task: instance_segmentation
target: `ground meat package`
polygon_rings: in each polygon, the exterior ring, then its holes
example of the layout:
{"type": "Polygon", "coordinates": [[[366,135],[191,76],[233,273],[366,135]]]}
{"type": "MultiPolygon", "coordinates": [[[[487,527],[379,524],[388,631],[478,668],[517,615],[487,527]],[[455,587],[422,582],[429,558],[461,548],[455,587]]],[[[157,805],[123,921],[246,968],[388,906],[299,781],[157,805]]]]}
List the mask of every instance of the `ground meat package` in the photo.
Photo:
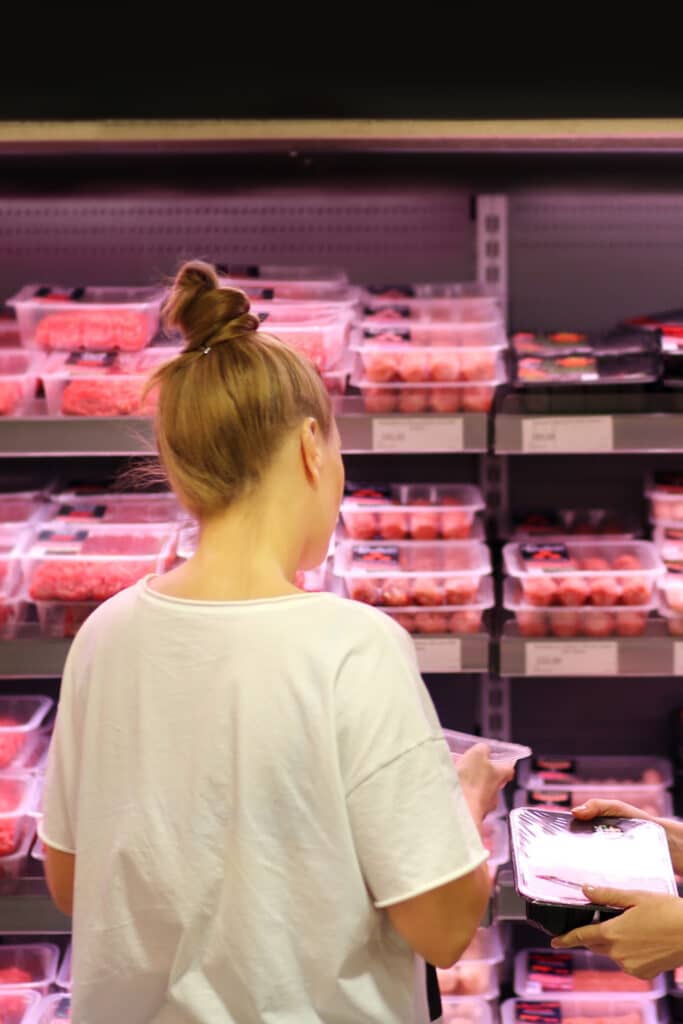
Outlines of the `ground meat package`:
{"type": "Polygon", "coordinates": [[[514,989],[518,997],[533,998],[546,994],[559,995],[570,994],[574,997],[613,1000],[621,994],[637,995],[647,999],[659,999],[667,993],[663,974],[651,980],[637,978],[620,969],[612,960],[584,949],[561,950],[543,949],[523,949],[515,956],[514,989]]]}
{"type": "Polygon", "coordinates": [[[132,415],[152,415],[156,405],[156,392],[144,393],[149,376],[163,363],[178,355],[176,349],[159,346],[140,353],[111,351],[103,352],[75,351],[68,354],[54,353],[47,357],[41,371],[49,416],[60,416],[114,417],[132,415]]]}
{"type": "Polygon", "coordinates": [[[501,1024],[656,1024],[658,1019],[652,1001],[633,997],[628,992],[623,999],[616,1000],[612,999],[578,998],[573,996],[562,998],[557,995],[534,999],[528,998],[506,1000],[501,1007],[501,1024]]]}
{"type": "Polygon", "coordinates": [[[568,812],[542,810],[534,808],[518,808],[510,811],[509,822],[515,890],[526,903],[527,921],[550,934],[560,934],[592,922],[597,913],[600,919],[613,916],[621,911],[592,904],[583,892],[583,886],[587,884],[678,895],[665,830],[653,821],[615,818],[598,818],[591,821],[578,821],[568,812]]]}
{"type": "Polygon", "coordinates": [[[143,524],[148,523],[169,524],[181,517],[181,509],[175,496],[169,492],[147,494],[138,492],[124,493],[79,493],[75,491],[67,491],[54,495],[45,509],[44,516],[46,522],[55,521],[61,525],[65,523],[102,524],[143,524]]]}
{"type": "Polygon", "coordinates": [[[47,350],[104,352],[116,349],[127,352],[140,351],[158,332],[160,310],[164,295],[163,289],[150,287],[79,287],[68,289],[60,286],[31,284],[26,286],[8,301],[7,305],[14,308],[23,345],[47,350]]]}
{"type": "Polygon", "coordinates": [[[42,364],[42,356],[20,349],[0,349],[0,417],[24,414],[35,398],[42,364]]]}

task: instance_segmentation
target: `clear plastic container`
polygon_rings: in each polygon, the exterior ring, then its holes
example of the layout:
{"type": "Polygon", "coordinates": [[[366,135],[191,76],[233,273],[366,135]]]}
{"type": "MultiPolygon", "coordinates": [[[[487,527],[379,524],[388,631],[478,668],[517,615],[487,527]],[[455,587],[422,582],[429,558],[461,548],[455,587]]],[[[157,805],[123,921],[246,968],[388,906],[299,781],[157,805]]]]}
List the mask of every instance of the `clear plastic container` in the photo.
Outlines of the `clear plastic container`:
{"type": "Polygon", "coordinates": [[[651,520],[656,523],[662,522],[683,525],[683,473],[667,473],[657,475],[647,488],[646,496],[650,503],[651,520]]]}
{"type": "Polygon", "coordinates": [[[40,992],[30,989],[8,987],[0,989],[0,1021],[4,1024],[33,1024],[36,1019],[34,1015],[38,1010],[41,1004],[41,996],[40,992]]]}
{"type": "Polygon", "coordinates": [[[424,484],[403,484],[384,487],[359,487],[347,484],[347,495],[341,503],[340,515],[348,536],[355,540],[439,540],[458,540],[471,538],[476,515],[485,507],[481,489],[472,485],[424,484]]]}
{"type": "Polygon", "coordinates": [[[660,578],[659,582],[659,586],[663,603],[668,610],[676,615],[683,615],[683,574],[675,573],[668,573],[660,578]]]}
{"type": "Polygon", "coordinates": [[[655,582],[665,569],[654,545],[644,541],[584,541],[567,538],[561,542],[509,543],[503,549],[505,572],[520,581],[525,602],[535,607],[547,607],[554,604],[572,608],[591,604],[601,608],[610,608],[616,605],[643,606],[652,601],[655,582]]]}
{"type": "Polygon", "coordinates": [[[329,373],[340,361],[347,346],[350,328],[350,321],[347,317],[330,316],[326,319],[321,316],[318,322],[313,324],[274,324],[267,320],[261,325],[260,332],[267,335],[271,334],[287,345],[308,358],[320,373],[329,373]]]}
{"type": "Polygon", "coordinates": [[[338,365],[333,368],[322,372],[322,378],[326,389],[330,395],[342,395],[346,392],[352,368],[352,361],[349,357],[349,353],[344,353],[338,365]]]}
{"type": "Polygon", "coordinates": [[[349,281],[346,272],[341,268],[318,266],[248,265],[217,265],[221,286],[243,289],[248,295],[279,300],[333,300],[344,296],[348,288],[349,281]],[[267,296],[262,295],[263,290],[273,293],[267,296]]]}
{"type": "Polygon", "coordinates": [[[0,997],[7,987],[19,990],[37,990],[45,995],[50,986],[55,982],[60,953],[59,949],[56,945],[48,943],[29,943],[23,944],[0,946],[0,997]]]}
{"type": "Polygon", "coordinates": [[[41,635],[54,639],[69,639],[74,637],[81,626],[89,616],[100,605],[100,601],[44,601],[34,600],[37,613],[41,635]]]}
{"type": "Polygon", "coordinates": [[[447,414],[462,412],[490,412],[497,387],[506,380],[505,368],[499,362],[494,376],[488,380],[479,380],[475,382],[403,383],[397,382],[379,383],[360,376],[355,371],[350,383],[359,389],[366,411],[373,414],[401,413],[414,415],[429,412],[447,414]]]}
{"type": "Polygon", "coordinates": [[[514,521],[508,525],[507,534],[511,539],[519,542],[541,539],[550,540],[573,536],[578,539],[607,540],[617,539],[624,540],[635,539],[642,531],[636,522],[616,510],[601,508],[579,509],[573,508],[541,509],[531,510],[514,517],[514,521]]]}
{"type": "Polygon", "coordinates": [[[439,605],[468,605],[477,601],[481,579],[491,572],[490,550],[482,543],[475,541],[414,541],[390,543],[362,543],[345,540],[338,545],[334,559],[334,573],[344,579],[350,598],[371,604],[395,607],[423,606],[432,608],[439,605]]]}
{"type": "Polygon", "coordinates": [[[497,998],[500,990],[499,986],[498,965],[505,959],[498,929],[494,926],[490,928],[478,928],[474,940],[456,964],[447,969],[437,969],[436,973],[441,995],[463,997],[477,997],[488,1000],[497,998]]]}
{"type": "Polygon", "coordinates": [[[142,349],[158,332],[160,310],[164,295],[163,289],[147,287],[91,287],[68,289],[58,286],[43,286],[34,284],[26,286],[7,301],[7,305],[14,308],[23,345],[49,350],[73,351],[81,349],[96,352],[104,352],[115,349],[132,352],[142,349]]]}
{"type": "Polygon", "coordinates": [[[17,827],[15,849],[13,853],[4,856],[0,855],[0,896],[10,895],[16,890],[19,878],[24,875],[31,845],[34,841],[36,829],[35,821],[29,817],[23,817],[17,827]]]}
{"type": "Polygon", "coordinates": [[[35,601],[101,602],[148,574],[165,572],[171,565],[175,555],[177,528],[152,524],[137,527],[134,531],[124,526],[92,525],[67,524],[41,529],[25,556],[24,565],[29,597],[35,601]]]}
{"type": "Polygon", "coordinates": [[[481,632],[484,612],[493,607],[495,602],[492,581],[488,576],[482,579],[476,598],[465,605],[439,605],[431,607],[412,605],[395,609],[385,607],[383,610],[409,633],[423,635],[446,634],[469,634],[481,632]]]}
{"type": "Polygon", "coordinates": [[[58,987],[70,993],[72,986],[72,945],[70,941],[66,949],[55,980],[58,987]]]}
{"type": "Polygon", "coordinates": [[[137,353],[91,352],[54,353],[47,357],[41,371],[45,392],[48,414],[54,416],[117,417],[131,415],[152,415],[156,404],[156,397],[153,391],[143,399],[143,392],[149,377],[155,369],[178,354],[176,348],[156,347],[137,353]]]}
{"type": "Polygon", "coordinates": [[[380,343],[366,344],[360,351],[360,358],[365,380],[368,384],[384,384],[392,382],[407,384],[428,383],[435,385],[459,382],[473,383],[495,379],[497,374],[497,354],[505,348],[504,344],[484,348],[424,347],[399,342],[392,344],[384,341],[380,343]]]}
{"type": "Polygon", "coordinates": [[[179,519],[181,510],[176,497],[171,493],[96,493],[80,496],[68,493],[61,493],[54,496],[45,510],[45,521],[76,522],[100,524],[143,524],[148,523],[169,524],[179,519]]]}
{"type": "Polygon", "coordinates": [[[683,523],[678,524],[666,522],[660,522],[655,525],[653,532],[653,541],[668,572],[679,575],[683,574],[683,523]]]}
{"type": "MultiPolygon", "coordinates": [[[[59,993],[50,995],[43,999],[35,1009],[26,1024],[68,1024],[71,1019],[71,994],[59,993]]],[[[14,1024],[13,1020],[7,1024],[14,1024]]]]}
{"type": "Polygon", "coordinates": [[[26,820],[34,816],[35,805],[38,783],[37,778],[33,775],[18,772],[13,774],[0,772],[0,861],[16,854],[21,845],[26,820]]]}
{"type": "Polygon", "coordinates": [[[657,1015],[651,1001],[643,999],[606,1000],[585,998],[578,999],[574,996],[559,998],[556,994],[552,998],[538,999],[508,999],[501,1004],[501,1024],[537,1024],[544,1021],[556,1024],[590,1024],[594,1018],[597,1024],[657,1024],[657,1015]]]}
{"type": "Polygon", "coordinates": [[[498,868],[508,862],[510,858],[510,848],[507,821],[504,819],[487,816],[482,825],[481,833],[483,842],[490,855],[487,864],[490,876],[495,879],[498,868]]]}
{"type": "Polygon", "coordinates": [[[402,323],[398,322],[381,323],[373,319],[359,321],[353,335],[351,348],[365,356],[391,354],[396,364],[396,372],[400,372],[400,362],[403,356],[420,355],[438,365],[442,360],[446,366],[448,356],[461,356],[462,363],[457,367],[459,372],[477,369],[477,360],[466,358],[473,352],[484,351],[493,352],[507,348],[507,341],[502,321],[497,317],[490,320],[471,323],[461,322],[402,323]]]}
{"type": "Polygon", "coordinates": [[[515,791],[513,803],[515,807],[540,807],[545,809],[568,810],[585,802],[590,799],[613,799],[622,801],[656,817],[671,817],[673,813],[673,800],[670,792],[664,789],[638,787],[632,788],[615,785],[607,788],[599,787],[574,786],[570,785],[562,789],[558,788],[519,789],[515,791]]]}
{"type": "Polygon", "coordinates": [[[500,740],[452,730],[444,729],[443,732],[454,760],[466,753],[471,747],[479,743],[486,743],[489,747],[491,761],[498,763],[516,762],[531,756],[532,750],[527,746],[500,740]]]}
{"type": "Polygon", "coordinates": [[[501,320],[500,307],[498,299],[485,293],[478,285],[460,285],[456,294],[439,297],[411,297],[383,298],[376,295],[365,295],[362,300],[362,315],[364,321],[385,324],[420,321],[425,322],[438,322],[449,321],[463,323],[489,323],[501,320]]]}
{"type": "Polygon", "coordinates": [[[12,766],[14,771],[36,775],[44,775],[52,732],[52,724],[40,728],[18,754],[12,766]]]}
{"type": "Polygon", "coordinates": [[[13,639],[16,635],[18,627],[24,615],[27,602],[16,590],[12,593],[5,592],[0,586],[0,640],[13,639]]]}
{"type": "Polygon", "coordinates": [[[0,771],[13,769],[22,755],[27,751],[32,750],[37,742],[42,724],[54,704],[51,698],[38,695],[4,695],[0,696],[0,771]]]}
{"type": "Polygon", "coordinates": [[[8,492],[0,492],[0,526],[24,526],[34,521],[45,513],[46,505],[42,492],[38,491],[10,491],[8,492]]]}
{"type": "Polygon", "coordinates": [[[494,1024],[493,1012],[490,1005],[485,999],[473,997],[460,997],[443,995],[441,999],[442,1007],[442,1024],[494,1024]]]}
{"type": "Polygon", "coordinates": [[[598,638],[615,636],[632,637],[643,635],[651,614],[657,606],[655,595],[645,604],[631,607],[586,605],[561,607],[557,606],[543,607],[524,600],[524,594],[517,580],[507,579],[504,584],[504,608],[514,614],[520,635],[530,638],[555,637],[559,638],[588,637],[598,638]]]}
{"type": "Polygon", "coordinates": [[[536,754],[533,760],[519,767],[519,786],[529,789],[562,789],[570,785],[589,786],[598,791],[602,787],[605,795],[616,787],[654,791],[671,787],[673,783],[673,774],[671,762],[664,758],[642,755],[594,755],[536,754]]]}
{"type": "Polygon", "coordinates": [[[8,417],[25,413],[35,397],[37,385],[40,378],[41,359],[34,354],[22,349],[0,349],[0,417],[8,417]]]}
{"type": "Polygon", "coordinates": [[[29,533],[23,524],[17,525],[10,524],[6,525],[0,524],[0,594],[10,595],[21,580],[22,570],[21,556],[28,540],[29,533]]]}
{"type": "Polygon", "coordinates": [[[570,993],[572,998],[583,998],[612,1000],[621,994],[649,999],[659,999],[667,993],[663,974],[659,974],[652,980],[639,979],[623,971],[610,958],[581,949],[560,950],[546,949],[524,949],[516,954],[514,969],[514,989],[516,994],[523,998],[570,993]]]}
{"type": "Polygon", "coordinates": [[[465,298],[489,297],[489,293],[485,287],[475,282],[448,282],[367,283],[361,290],[361,298],[363,302],[382,301],[400,301],[404,299],[465,298]]]}

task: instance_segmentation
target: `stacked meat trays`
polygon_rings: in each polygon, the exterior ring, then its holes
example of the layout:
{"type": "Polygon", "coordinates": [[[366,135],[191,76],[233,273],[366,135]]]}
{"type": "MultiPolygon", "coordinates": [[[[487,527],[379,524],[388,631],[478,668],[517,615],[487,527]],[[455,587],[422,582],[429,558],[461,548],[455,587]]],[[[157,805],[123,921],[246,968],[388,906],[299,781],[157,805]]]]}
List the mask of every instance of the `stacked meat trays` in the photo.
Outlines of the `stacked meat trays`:
{"type": "Polygon", "coordinates": [[[352,347],[358,356],[351,381],[360,391],[365,409],[371,413],[426,413],[489,412],[496,390],[508,378],[503,355],[507,342],[501,311],[497,300],[476,285],[452,285],[369,286],[361,293],[361,314],[357,322],[352,347]]]}
{"type": "Polygon", "coordinates": [[[660,472],[655,474],[649,482],[646,490],[653,541],[667,572],[659,580],[659,611],[665,622],[669,633],[679,637],[683,636],[683,473],[660,472]]]}
{"type": "Polygon", "coordinates": [[[348,483],[341,510],[344,535],[337,545],[334,560],[334,574],[342,581],[346,596],[378,607],[411,633],[427,635],[472,633],[481,631],[484,612],[494,605],[490,551],[482,541],[483,530],[479,514],[485,505],[479,489],[471,485],[393,485],[378,487],[348,483]]]}

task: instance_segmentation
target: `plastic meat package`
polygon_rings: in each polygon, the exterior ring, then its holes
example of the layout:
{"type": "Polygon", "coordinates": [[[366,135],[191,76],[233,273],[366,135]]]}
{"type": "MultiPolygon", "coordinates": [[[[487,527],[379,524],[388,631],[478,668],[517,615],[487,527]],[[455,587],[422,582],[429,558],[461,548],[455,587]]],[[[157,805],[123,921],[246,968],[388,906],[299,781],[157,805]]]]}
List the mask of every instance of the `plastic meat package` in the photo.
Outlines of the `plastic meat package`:
{"type": "Polygon", "coordinates": [[[476,601],[481,580],[491,572],[490,552],[484,544],[476,541],[445,541],[425,542],[413,541],[390,543],[359,543],[347,540],[340,543],[335,553],[334,573],[344,579],[350,598],[368,603],[396,608],[416,606],[433,608],[442,605],[470,605],[476,601]]]}
{"type": "Polygon", "coordinates": [[[31,816],[33,810],[37,784],[35,776],[27,773],[11,773],[2,772],[0,776],[0,861],[15,854],[21,842],[27,818],[31,816]]]}
{"type": "MultiPolygon", "coordinates": [[[[493,375],[489,379],[456,380],[407,383],[396,381],[380,383],[354,373],[350,383],[359,389],[366,411],[373,414],[401,413],[415,415],[425,413],[490,412],[496,390],[507,378],[503,363],[498,359],[493,375]]],[[[487,355],[486,364],[488,369],[491,357],[487,355]]]]}
{"type": "MultiPolygon", "coordinates": [[[[413,338],[415,331],[404,330],[405,337],[396,331],[382,331],[364,329],[362,343],[356,343],[365,379],[369,383],[385,384],[392,382],[409,384],[424,383],[444,383],[490,381],[496,379],[499,367],[499,353],[506,348],[505,339],[500,328],[495,323],[492,327],[492,338],[498,338],[497,342],[492,341],[482,347],[458,344],[439,344],[432,340],[432,344],[419,345],[413,338]]],[[[477,335],[483,338],[484,332],[477,327],[477,335]]]]}
{"type": "Polygon", "coordinates": [[[595,539],[635,539],[640,531],[638,525],[616,510],[601,508],[578,509],[573,507],[560,509],[534,509],[515,515],[508,532],[509,537],[516,541],[539,539],[558,539],[571,536],[595,539]]]}
{"type": "MultiPolygon", "coordinates": [[[[437,605],[432,607],[416,605],[395,608],[385,607],[381,609],[393,619],[409,633],[423,635],[448,634],[471,634],[481,632],[484,612],[493,607],[495,603],[492,581],[489,577],[484,577],[474,598],[463,605],[437,605]]],[[[399,592],[392,592],[397,596],[399,592]]]]}
{"type": "Polygon", "coordinates": [[[651,1001],[640,998],[635,998],[628,992],[622,1000],[589,998],[561,997],[556,994],[554,999],[516,999],[506,1000],[501,1007],[501,1024],[656,1024],[658,1018],[651,1001]]]}
{"type": "Polygon", "coordinates": [[[340,511],[342,521],[349,537],[355,540],[439,540],[452,540],[469,539],[472,535],[475,517],[485,506],[480,489],[472,485],[411,484],[382,486],[378,485],[364,486],[348,483],[340,511]]]}
{"type": "Polygon", "coordinates": [[[59,993],[48,996],[42,1000],[30,1018],[30,1024],[69,1024],[71,1017],[71,995],[59,993]]]}
{"type": "Polygon", "coordinates": [[[640,788],[651,791],[672,786],[673,782],[672,763],[667,759],[643,755],[592,755],[536,754],[532,760],[521,766],[519,777],[520,786],[528,788],[562,789],[571,786],[588,786],[597,791],[602,787],[605,794],[617,787],[640,788]]]}
{"type": "Polygon", "coordinates": [[[590,335],[574,332],[541,333],[521,332],[512,336],[512,346],[515,357],[515,377],[517,385],[522,387],[539,386],[630,384],[644,384],[657,380],[661,371],[659,339],[650,332],[630,327],[623,327],[601,335],[590,335]]]}
{"type": "Polygon", "coordinates": [[[23,345],[33,346],[46,350],[105,352],[116,349],[126,352],[138,351],[148,344],[158,331],[160,310],[164,295],[163,289],[150,287],[80,287],[69,289],[52,285],[27,285],[6,303],[14,308],[23,345]]]}
{"type": "Polygon", "coordinates": [[[532,750],[527,746],[492,738],[474,735],[448,729],[444,729],[443,733],[454,761],[465,753],[473,746],[479,743],[486,743],[489,747],[491,761],[499,763],[517,762],[531,756],[532,750]]]}
{"type": "Polygon", "coordinates": [[[380,357],[385,356],[394,369],[392,375],[402,376],[402,359],[406,358],[406,368],[410,367],[410,354],[421,355],[425,360],[434,361],[435,369],[442,360],[445,367],[453,357],[459,370],[460,362],[456,357],[462,355],[464,367],[476,368],[479,359],[469,360],[470,350],[489,349],[491,353],[507,348],[507,341],[502,320],[498,317],[487,321],[472,322],[458,321],[402,322],[392,321],[383,323],[373,318],[357,322],[351,346],[352,350],[360,352],[363,364],[370,370],[369,376],[374,377],[381,367],[380,357]]]}
{"type": "Polygon", "coordinates": [[[633,819],[599,818],[587,822],[574,819],[570,813],[529,808],[516,808],[509,813],[512,860],[516,891],[526,902],[527,920],[551,934],[558,934],[591,923],[597,910],[602,918],[612,916],[618,911],[593,905],[582,891],[585,884],[678,895],[664,829],[654,822],[633,819]]]}
{"type": "Polygon", "coordinates": [[[27,525],[43,514],[46,506],[42,492],[38,491],[10,491],[0,492],[0,526],[11,526],[18,527],[27,525]]]}
{"type": "Polygon", "coordinates": [[[499,991],[498,966],[505,959],[499,933],[495,925],[490,928],[478,928],[473,941],[456,964],[447,969],[437,969],[436,973],[441,995],[468,997],[477,996],[487,999],[497,998],[499,991]]]}
{"type": "Polygon", "coordinates": [[[78,494],[71,491],[55,494],[45,509],[45,521],[90,523],[95,524],[143,524],[147,523],[170,524],[180,517],[181,509],[175,496],[171,493],[102,493],[78,494]]]}
{"type": "MultiPolygon", "coordinates": [[[[612,608],[617,605],[644,606],[652,601],[655,582],[662,575],[664,568],[656,549],[651,543],[642,541],[582,541],[568,538],[564,541],[517,544],[512,542],[503,549],[505,572],[520,582],[524,604],[545,608],[553,605],[575,608],[590,605],[601,608],[612,608]]],[[[593,620],[593,635],[607,635],[611,631],[609,619],[603,626],[597,627],[593,620]]]]}
{"type": "Polygon", "coordinates": [[[221,287],[233,287],[245,291],[249,296],[275,300],[294,300],[323,301],[343,298],[348,292],[349,281],[346,272],[341,268],[318,266],[298,266],[243,264],[217,264],[221,287]]]}
{"type": "Polygon", "coordinates": [[[576,997],[611,1000],[620,993],[626,993],[630,996],[638,995],[651,999],[658,999],[666,994],[664,979],[662,974],[651,980],[637,978],[620,969],[612,960],[584,949],[561,950],[545,949],[525,949],[516,954],[514,973],[514,990],[519,997],[534,997],[551,993],[555,995],[569,993],[576,997]]]}
{"type": "Polygon", "coordinates": [[[52,699],[44,696],[34,695],[0,695],[0,772],[13,768],[19,759],[24,757],[27,751],[31,751],[38,740],[41,726],[53,706],[52,699]]]}
{"type": "Polygon", "coordinates": [[[683,473],[667,472],[656,473],[653,481],[647,488],[646,495],[650,503],[651,520],[655,523],[663,522],[673,525],[677,524],[683,526],[683,473]]]}
{"type": "MultiPolygon", "coordinates": [[[[504,608],[514,614],[520,635],[529,638],[543,638],[548,637],[565,638],[582,637],[601,638],[613,636],[635,637],[644,634],[651,613],[657,606],[655,595],[646,603],[637,607],[609,606],[592,604],[560,606],[542,606],[529,600],[524,600],[524,594],[517,580],[507,579],[504,585],[504,608]]],[[[599,597],[610,594],[617,596],[617,592],[607,584],[600,586],[596,585],[588,594],[588,599],[595,594],[599,597]]],[[[583,588],[570,590],[568,585],[558,590],[567,601],[570,597],[580,597],[584,592],[583,588]]],[[[531,582],[527,589],[538,600],[546,597],[548,592],[539,584],[537,589],[533,591],[531,582]]],[[[556,601],[558,589],[553,594],[556,601]]]]}
{"type": "MultiPolygon", "coordinates": [[[[39,992],[29,989],[13,988],[7,987],[0,990],[0,1024],[33,1024],[36,1020],[35,1016],[41,1003],[41,996],[39,992]]],[[[50,1024],[52,1024],[52,1018],[49,1018],[50,1024]]],[[[42,1024],[43,1020],[39,1018],[42,1024]]]]}
{"type": "Polygon", "coordinates": [[[55,982],[60,952],[58,946],[48,943],[27,943],[14,945],[0,946],[0,996],[5,988],[10,987],[17,989],[35,989],[46,994],[50,985],[55,982]]]}
{"type": "Polygon", "coordinates": [[[611,799],[623,801],[654,817],[671,817],[673,813],[673,801],[671,793],[667,789],[638,786],[631,788],[617,784],[613,786],[591,786],[567,784],[564,789],[558,788],[518,789],[514,792],[513,807],[538,807],[548,810],[568,810],[591,799],[611,799]]]}
{"type": "Polygon", "coordinates": [[[48,413],[53,416],[59,415],[97,417],[113,417],[133,415],[152,415],[156,405],[155,391],[143,395],[149,376],[163,363],[178,355],[176,348],[150,348],[141,353],[119,353],[111,351],[100,353],[77,351],[69,354],[55,353],[48,357],[41,372],[45,390],[48,413]]]}
{"type": "Polygon", "coordinates": [[[40,375],[41,360],[39,356],[21,349],[0,349],[0,417],[10,416],[24,413],[35,397],[40,375]]]}
{"type": "Polygon", "coordinates": [[[391,296],[381,295],[367,293],[362,297],[362,317],[365,322],[375,322],[383,325],[418,322],[451,322],[472,323],[501,321],[499,301],[476,284],[454,286],[449,295],[416,297],[403,295],[391,296]]]}

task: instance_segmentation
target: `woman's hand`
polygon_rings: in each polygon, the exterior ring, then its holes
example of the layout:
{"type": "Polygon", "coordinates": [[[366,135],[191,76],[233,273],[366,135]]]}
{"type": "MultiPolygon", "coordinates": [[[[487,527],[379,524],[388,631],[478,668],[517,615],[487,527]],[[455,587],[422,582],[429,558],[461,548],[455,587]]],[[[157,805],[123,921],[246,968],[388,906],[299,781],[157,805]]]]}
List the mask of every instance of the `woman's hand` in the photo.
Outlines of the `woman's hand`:
{"type": "Polygon", "coordinates": [[[552,947],[558,949],[584,947],[609,957],[628,973],[643,979],[651,979],[662,971],[669,970],[683,964],[683,900],[676,896],[642,892],[630,892],[605,888],[584,887],[584,892],[592,903],[625,908],[624,913],[600,924],[581,927],[552,940],[552,947]]]}
{"type": "Polygon", "coordinates": [[[683,822],[665,818],[659,818],[626,803],[614,800],[590,799],[583,804],[572,809],[573,816],[581,820],[589,820],[597,816],[612,817],[619,817],[653,821],[662,826],[666,831],[670,854],[674,870],[678,874],[683,874],[683,822]]]}
{"type": "Polygon", "coordinates": [[[489,747],[484,743],[476,743],[455,761],[456,769],[463,792],[474,817],[479,825],[484,817],[496,808],[499,791],[514,775],[514,762],[495,763],[491,761],[489,747]]]}

